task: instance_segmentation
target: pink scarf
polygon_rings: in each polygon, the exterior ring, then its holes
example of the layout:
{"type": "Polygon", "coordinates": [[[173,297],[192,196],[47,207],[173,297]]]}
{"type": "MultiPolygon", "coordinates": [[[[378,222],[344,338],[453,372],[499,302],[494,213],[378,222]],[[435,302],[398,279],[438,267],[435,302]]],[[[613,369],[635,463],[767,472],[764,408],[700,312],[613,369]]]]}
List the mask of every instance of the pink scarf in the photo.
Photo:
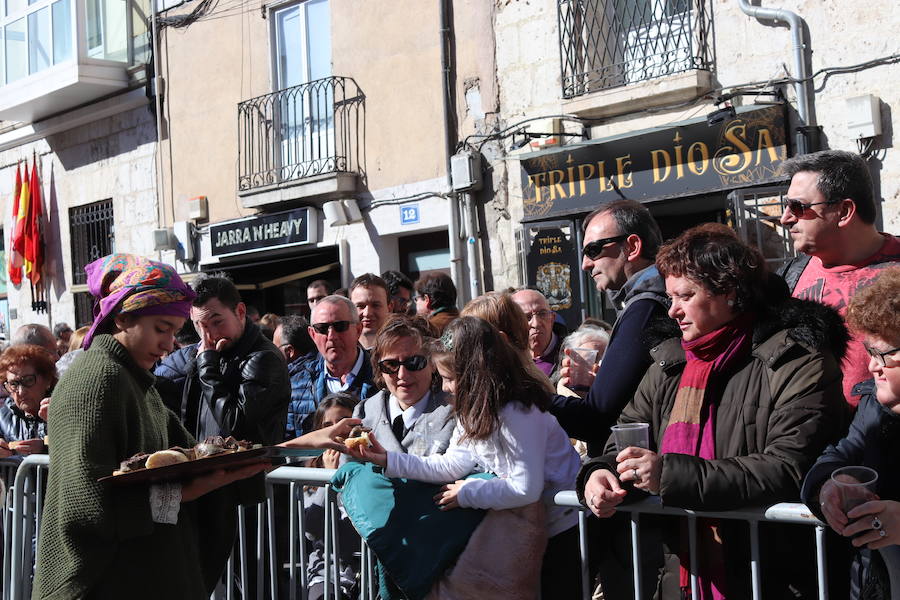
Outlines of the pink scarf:
{"type": "MultiPolygon", "coordinates": [[[[690,342],[681,341],[688,362],[682,374],[668,425],[663,434],[660,453],[679,453],[707,459],[715,459],[715,419],[718,400],[714,393],[707,393],[711,383],[732,369],[749,353],[752,343],[752,331],[755,315],[745,312],[720,328],[690,342]]],[[[698,580],[701,600],[723,600],[725,596],[724,562],[718,531],[718,520],[702,518],[698,523],[698,555],[700,559],[698,580]]],[[[681,585],[685,598],[691,598],[688,551],[686,543],[687,531],[683,527],[682,538],[685,542],[680,553],[681,565],[681,585]]]]}

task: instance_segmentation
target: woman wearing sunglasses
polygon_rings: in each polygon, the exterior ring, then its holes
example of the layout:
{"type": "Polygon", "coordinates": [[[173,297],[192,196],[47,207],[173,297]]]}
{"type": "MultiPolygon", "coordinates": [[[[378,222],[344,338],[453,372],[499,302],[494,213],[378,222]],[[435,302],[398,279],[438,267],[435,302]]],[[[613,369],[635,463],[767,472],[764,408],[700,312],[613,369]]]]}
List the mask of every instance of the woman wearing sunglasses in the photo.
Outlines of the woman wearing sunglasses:
{"type": "MultiPolygon", "coordinates": [[[[872,284],[858,292],[851,301],[847,315],[850,327],[863,337],[863,344],[868,354],[868,369],[874,378],[860,385],[862,396],[848,434],[834,446],[829,446],[807,475],[802,492],[803,501],[839,534],[846,537],[856,551],[850,581],[852,598],[900,598],[900,266],[884,270],[872,284]],[[838,487],[831,478],[833,471],[844,466],[864,466],[874,469],[878,476],[868,500],[845,513],[838,487]]],[[[841,475],[845,482],[851,476],[841,475]]]]}
{"type": "Polygon", "coordinates": [[[39,414],[42,403],[48,398],[57,380],[56,369],[53,359],[44,348],[30,344],[10,346],[0,357],[0,377],[9,396],[0,407],[0,457],[6,457],[14,454],[25,455],[42,452],[44,448],[44,438],[47,434],[46,423],[39,414]],[[9,448],[9,442],[16,442],[14,451],[9,448]]]}
{"type": "Polygon", "coordinates": [[[375,383],[381,390],[357,406],[353,416],[361,419],[364,426],[371,428],[379,441],[387,450],[423,456],[443,453],[449,445],[455,424],[455,420],[445,394],[437,384],[425,334],[430,326],[421,319],[402,315],[391,315],[379,331],[372,354],[372,362],[375,383]]]}

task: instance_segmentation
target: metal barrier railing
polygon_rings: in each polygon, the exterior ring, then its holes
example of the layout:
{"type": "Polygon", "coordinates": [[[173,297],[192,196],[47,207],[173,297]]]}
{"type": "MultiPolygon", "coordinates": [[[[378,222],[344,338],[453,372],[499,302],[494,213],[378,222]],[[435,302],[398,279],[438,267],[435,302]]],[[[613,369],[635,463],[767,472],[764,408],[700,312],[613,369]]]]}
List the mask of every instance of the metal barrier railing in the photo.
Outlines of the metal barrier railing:
{"type": "MultiPolygon", "coordinates": [[[[239,575],[242,586],[248,585],[251,566],[255,571],[255,598],[264,598],[267,582],[270,597],[277,597],[279,572],[287,568],[290,600],[306,600],[309,586],[308,564],[305,546],[307,527],[305,516],[306,503],[302,489],[304,485],[323,486],[325,490],[323,534],[324,540],[324,600],[341,599],[341,561],[339,528],[340,510],[338,495],[329,483],[335,470],[287,466],[278,468],[267,475],[267,500],[253,508],[239,508],[239,538],[236,550],[228,562],[224,584],[211,597],[229,600],[236,597],[235,575],[239,575]],[[288,562],[286,567],[279,564],[276,540],[279,524],[276,520],[276,488],[288,487],[288,562]],[[248,552],[248,518],[255,518],[255,543],[252,557],[248,552]]],[[[696,511],[663,506],[657,497],[619,506],[618,511],[630,513],[634,598],[643,598],[639,539],[641,514],[688,518],[692,593],[697,597],[696,521],[699,517],[747,521],[750,527],[752,597],[757,600],[762,597],[758,527],[760,521],[807,525],[815,527],[817,579],[820,600],[828,600],[825,566],[825,526],[803,504],[781,503],[767,507],[718,512],[696,511]]],[[[4,600],[18,600],[29,597],[34,555],[31,541],[39,532],[39,518],[49,457],[45,455],[34,455],[23,459],[16,470],[12,490],[12,511],[7,510],[4,521],[3,596],[4,600]]],[[[591,590],[588,566],[587,511],[578,503],[575,491],[559,492],[554,498],[556,505],[579,508],[579,538],[583,599],[590,599],[591,590]]],[[[374,567],[375,559],[365,542],[360,540],[359,600],[375,600],[377,596],[377,580],[374,567]]]]}
{"type": "MultiPolygon", "coordinates": [[[[640,529],[640,515],[646,514],[688,518],[691,590],[693,598],[699,598],[699,594],[696,568],[697,562],[696,522],[698,518],[709,518],[746,521],[750,525],[752,599],[757,600],[761,599],[760,562],[760,550],[758,528],[759,522],[773,522],[806,525],[815,527],[817,579],[820,600],[828,600],[825,569],[825,526],[805,505],[797,503],[779,503],[768,507],[740,509],[720,512],[691,510],[673,507],[663,506],[658,497],[651,497],[635,503],[619,505],[616,510],[630,513],[634,594],[635,599],[643,598],[639,539],[640,529]]],[[[579,508],[579,525],[582,565],[582,580],[585,600],[589,597],[587,569],[588,561],[588,548],[585,523],[586,510],[579,504],[575,491],[559,492],[554,498],[554,504],[579,508]]]]}
{"type": "Polygon", "coordinates": [[[36,540],[39,533],[41,512],[49,459],[49,455],[29,455],[21,461],[16,471],[12,488],[12,513],[11,517],[9,555],[4,555],[4,592],[8,591],[8,598],[22,599],[30,597],[34,559],[34,546],[31,540],[36,540]]]}

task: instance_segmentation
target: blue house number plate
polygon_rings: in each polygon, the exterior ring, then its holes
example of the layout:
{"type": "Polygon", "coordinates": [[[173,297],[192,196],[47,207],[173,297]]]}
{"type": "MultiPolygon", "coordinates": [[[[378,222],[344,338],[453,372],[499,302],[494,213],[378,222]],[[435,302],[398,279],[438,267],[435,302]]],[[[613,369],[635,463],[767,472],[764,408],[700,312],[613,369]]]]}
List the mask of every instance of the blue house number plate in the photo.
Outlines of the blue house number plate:
{"type": "Polygon", "coordinates": [[[419,204],[414,204],[412,205],[405,205],[400,207],[401,225],[407,225],[416,224],[420,222],[419,204]]]}

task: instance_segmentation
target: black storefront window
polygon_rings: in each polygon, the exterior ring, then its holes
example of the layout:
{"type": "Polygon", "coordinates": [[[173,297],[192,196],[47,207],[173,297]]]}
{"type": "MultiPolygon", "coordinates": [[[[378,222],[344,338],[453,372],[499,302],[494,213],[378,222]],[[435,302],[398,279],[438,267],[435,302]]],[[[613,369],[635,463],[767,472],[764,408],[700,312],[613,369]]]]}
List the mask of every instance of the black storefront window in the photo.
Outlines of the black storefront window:
{"type": "MultiPolygon", "coordinates": [[[[69,213],[73,283],[77,285],[86,283],[85,266],[96,260],[113,252],[114,232],[113,204],[111,198],[96,203],[70,208],[69,213]]],[[[90,294],[83,292],[74,294],[76,322],[80,325],[89,324],[92,319],[92,300],[90,294]]]]}

